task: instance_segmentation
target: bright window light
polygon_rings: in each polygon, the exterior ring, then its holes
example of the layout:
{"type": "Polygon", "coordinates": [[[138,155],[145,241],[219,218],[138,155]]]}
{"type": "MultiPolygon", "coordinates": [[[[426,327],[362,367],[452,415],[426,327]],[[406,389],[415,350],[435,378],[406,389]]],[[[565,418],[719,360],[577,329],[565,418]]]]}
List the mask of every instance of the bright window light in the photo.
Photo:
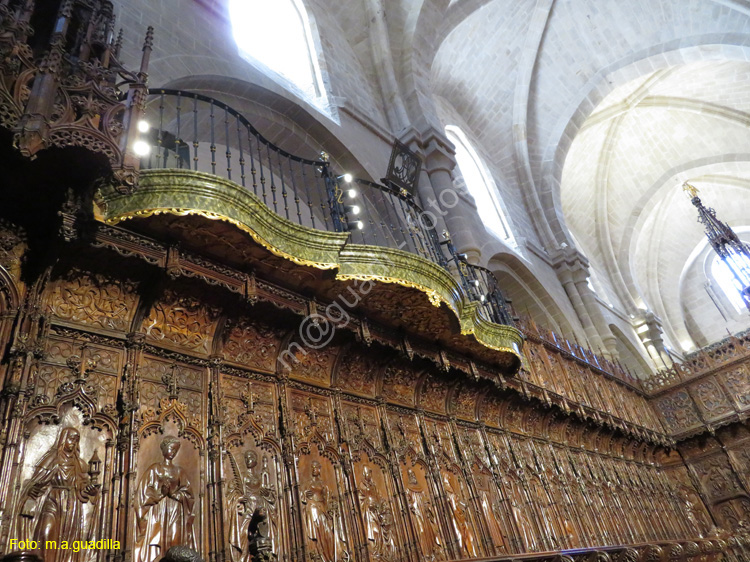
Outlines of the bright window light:
{"type": "Polygon", "coordinates": [[[512,234],[497,197],[497,188],[494,181],[476,152],[469,142],[464,133],[458,127],[450,125],[445,128],[448,139],[454,144],[456,152],[456,160],[467,187],[477,206],[478,213],[488,231],[503,240],[515,246],[515,241],[512,234]]]}
{"type": "MultiPolygon", "coordinates": [[[[714,260],[711,271],[712,275],[724,293],[738,312],[743,312],[746,308],[741,293],[743,286],[726,263],[722,259],[717,256],[714,260]]],[[[732,254],[730,257],[737,266],[737,270],[750,273],[750,261],[743,255],[732,254]]]]}
{"type": "Polygon", "coordinates": [[[318,66],[307,14],[300,0],[229,0],[229,13],[232,24],[234,37],[241,55],[252,63],[257,63],[279,75],[299,90],[311,103],[327,111],[327,98],[318,66]]]}

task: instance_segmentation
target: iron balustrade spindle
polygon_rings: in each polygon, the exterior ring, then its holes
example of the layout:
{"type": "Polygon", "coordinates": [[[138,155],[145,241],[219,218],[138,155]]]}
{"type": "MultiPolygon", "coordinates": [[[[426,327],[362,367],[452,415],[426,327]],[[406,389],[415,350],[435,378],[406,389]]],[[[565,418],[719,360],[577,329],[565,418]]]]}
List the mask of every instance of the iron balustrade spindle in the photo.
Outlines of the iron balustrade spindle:
{"type": "Polygon", "coordinates": [[[257,178],[256,176],[257,170],[256,170],[254,154],[252,143],[252,136],[250,131],[248,129],[248,154],[250,155],[251,163],[252,186],[254,195],[258,195],[257,186],[257,178]]]}
{"type": "Polygon", "coordinates": [[[261,146],[261,142],[256,143],[258,153],[257,158],[259,169],[260,175],[260,179],[262,195],[264,204],[267,205],[266,181],[263,164],[261,146]]]}
{"type": "Polygon", "coordinates": [[[272,162],[270,153],[270,149],[269,145],[266,145],[266,154],[268,166],[270,177],[272,198],[273,208],[274,212],[278,214],[277,202],[276,193],[275,174],[273,173],[272,162]]]}
{"type": "MultiPolygon", "coordinates": [[[[302,183],[304,186],[310,218],[312,228],[315,228],[315,219],[313,211],[313,204],[311,196],[310,198],[309,184],[307,180],[306,169],[302,164],[302,162],[299,162],[301,170],[302,183]]],[[[313,174],[315,173],[313,168],[313,174]]]]}
{"type": "Polygon", "coordinates": [[[235,116],[235,120],[237,132],[240,170],[241,184],[244,188],[246,186],[245,161],[242,146],[242,137],[239,117],[235,116]]]}
{"type": "Polygon", "coordinates": [[[157,159],[162,158],[163,156],[165,165],[166,165],[166,150],[163,146],[163,127],[164,105],[164,101],[165,95],[163,91],[160,96],[159,113],[159,125],[157,141],[158,143],[157,155],[157,159]],[[162,150],[164,151],[162,155],[162,150]]]}
{"type": "Polygon", "coordinates": [[[231,164],[231,160],[232,156],[230,147],[229,142],[229,120],[228,109],[225,105],[224,110],[225,119],[224,117],[225,128],[226,150],[225,154],[227,161],[227,177],[230,181],[232,179],[231,172],[232,171],[231,164]]]}
{"type": "Polygon", "coordinates": [[[326,210],[327,195],[328,193],[326,181],[327,179],[327,163],[323,162],[319,169],[319,175],[316,175],[316,184],[320,202],[320,206],[325,227],[325,230],[329,230],[328,223],[328,214],[326,210]],[[323,184],[321,187],[321,181],[322,180],[323,184]]]}
{"type": "Polygon", "coordinates": [[[194,158],[193,156],[194,166],[194,170],[197,171],[198,169],[198,163],[199,159],[198,154],[199,143],[198,138],[198,110],[197,108],[198,98],[194,97],[193,121],[194,127],[193,136],[194,158]]]}
{"type": "Polygon", "coordinates": [[[180,155],[180,146],[182,145],[181,128],[181,95],[178,95],[177,99],[176,116],[176,123],[177,131],[175,143],[175,163],[178,168],[182,168],[182,159],[180,155]]]}
{"type": "Polygon", "coordinates": [[[289,168],[290,180],[294,194],[294,200],[296,208],[297,220],[298,224],[302,224],[302,219],[300,207],[300,199],[294,178],[294,172],[292,168],[292,160],[288,159],[289,168]]]}
{"type": "Polygon", "coordinates": [[[281,154],[277,151],[277,159],[279,171],[279,175],[281,183],[281,189],[282,197],[284,205],[285,218],[289,219],[289,211],[287,193],[286,186],[284,178],[284,172],[283,167],[281,161],[281,154]]]}
{"type": "Polygon", "coordinates": [[[210,136],[211,142],[210,146],[211,158],[211,173],[216,176],[216,155],[215,132],[215,123],[214,104],[213,99],[210,104],[210,136]]]}

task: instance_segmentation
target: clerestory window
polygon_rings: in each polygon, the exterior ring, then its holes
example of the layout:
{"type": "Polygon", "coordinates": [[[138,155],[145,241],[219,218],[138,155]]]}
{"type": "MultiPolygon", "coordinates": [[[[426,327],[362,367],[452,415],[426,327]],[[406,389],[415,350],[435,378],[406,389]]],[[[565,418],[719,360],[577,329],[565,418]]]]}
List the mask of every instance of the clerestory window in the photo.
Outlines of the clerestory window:
{"type": "Polygon", "coordinates": [[[502,210],[498,196],[496,184],[477,153],[461,129],[456,126],[450,125],[444,129],[448,138],[454,145],[456,152],[456,160],[467,189],[475,201],[478,213],[486,229],[500,239],[514,246],[515,241],[507,220],[502,210]]]}
{"type": "MultiPolygon", "coordinates": [[[[743,287],[741,282],[724,261],[717,255],[711,267],[711,274],[728,299],[732,304],[737,312],[743,312],[747,309],[741,294],[743,287]]],[[[750,276],[750,261],[743,255],[732,254],[729,259],[733,260],[738,270],[744,270],[745,274],[750,276]]]]}
{"type": "Polygon", "coordinates": [[[328,97],[323,82],[308,15],[301,0],[229,0],[229,12],[235,40],[241,56],[279,82],[286,88],[304,98],[319,109],[329,113],[328,97]]]}

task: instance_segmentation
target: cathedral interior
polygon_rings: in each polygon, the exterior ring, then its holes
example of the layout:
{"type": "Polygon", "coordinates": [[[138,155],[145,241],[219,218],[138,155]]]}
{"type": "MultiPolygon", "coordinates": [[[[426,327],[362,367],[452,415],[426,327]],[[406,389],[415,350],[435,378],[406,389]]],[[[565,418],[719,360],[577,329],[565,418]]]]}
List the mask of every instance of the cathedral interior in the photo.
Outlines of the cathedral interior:
{"type": "Polygon", "coordinates": [[[750,555],[750,247],[750,110],[750,2],[736,0],[0,0],[0,556],[30,562],[187,562],[447,562],[453,560],[581,562],[749,561],[750,555]]]}

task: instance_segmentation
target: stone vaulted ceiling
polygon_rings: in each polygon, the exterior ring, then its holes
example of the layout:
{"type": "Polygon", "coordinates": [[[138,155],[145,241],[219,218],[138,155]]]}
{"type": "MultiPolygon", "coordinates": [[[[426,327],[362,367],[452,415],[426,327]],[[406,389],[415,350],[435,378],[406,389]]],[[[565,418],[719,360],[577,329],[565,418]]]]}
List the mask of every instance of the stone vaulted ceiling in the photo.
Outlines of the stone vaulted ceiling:
{"type": "Polygon", "coordinates": [[[694,209],[679,188],[685,179],[695,182],[706,204],[717,209],[719,216],[735,228],[750,225],[750,35],[750,3],[737,1],[675,0],[611,2],[588,0],[457,2],[448,11],[465,4],[468,13],[447,35],[437,50],[432,67],[432,90],[449,106],[442,114],[460,118],[488,157],[496,175],[505,185],[503,196],[522,198],[530,215],[545,217],[534,222],[540,244],[551,250],[560,242],[575,243],[591,261],[600,296],[628,315],[651,310],[662,319],[667,337],[673,346],[704,345],[732,329],[747,327],[748,319],[722,318],[715,306],[707,307],[702,256],[695,255],[704,237],[694,209]]]}

